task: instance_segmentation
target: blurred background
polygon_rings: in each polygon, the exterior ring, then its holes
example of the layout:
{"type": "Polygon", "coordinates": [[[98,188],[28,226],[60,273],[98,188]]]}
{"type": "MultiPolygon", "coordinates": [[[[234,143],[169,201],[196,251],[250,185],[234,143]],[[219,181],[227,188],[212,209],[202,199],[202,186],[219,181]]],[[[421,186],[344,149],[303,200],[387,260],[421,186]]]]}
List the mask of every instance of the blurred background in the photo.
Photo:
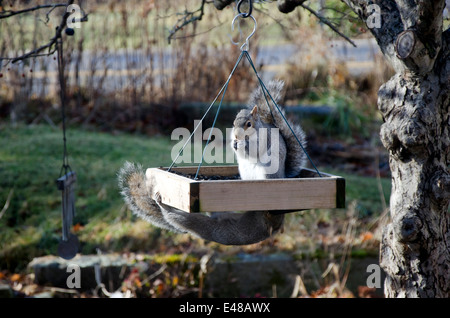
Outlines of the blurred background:
{"type": "MultiPolygon", "coordinates": [[[[249,50],[258,72],[266,83],[274,77],[286,81],[284,104],[288,116],[301,123],[308,137],[308,152],[318,169],[346,178],[346,209],[301,211],[287,215],[284,231],[261,243],[240,247],[229,247],[158,229],[133,215],[123,202],[117,187],[116,172],[126,160],[141,163],[145,168],[171,165],[171,148],[179,141],[169,138],[174,128],[185,127],[192,131],[194,122],[201,117],[227,79],[240,53],[239,46],[231,44],[231,38],[237,40],[237,30],[231,32],[231,22],[236,13],[234,4],[220,11],[207,3],[202,19],[181,27],[185,15],[197,16],[201,1],[155,1],[82,0],[76,2],[89,17],[72,36],[63,35],[63,49],[65,62],[67,146],[71,168],[77,172],[76,213],[71,231],[79,238],[85,273],[95,278],[80,289],[70,290],[65,285],[66,271],[60,269],[62,260],[55,256],[61,233],[61,193],[56,187],[63,159],[62,118],[56,53],[13,63],[2,59],[0,68],[0,281],[14,297],[109,297],[115,295],[130,297],[357,297],[382,296],[382,288],[369,288],[366,283],[368,264],[377,264],[382,227],[388,220],[390,185],[388,156],[378,137],[381,119],[376,106],[378,88],[393,75],[366,28],[341,1],[311,1],[308,6],[322,15],[355,43],[355,47],[306,10],[299,8],[287,15],[279,13],[275,3],[255,3],[253,14],[258,23],[255,35],[251,38],[249,50]]],[[[48,42],[60,20],[65,8],[54,8],[35,11],[0,20],[0,57],[15,57],[48,42]]],[[[217,127],[230,128],[234,117],[258,83],[249,63],[243,61],[231,79],[217,127]]],[[[0,10],[18,10],[45,3],[40,1],[9,1],[0,10]]],[[[253,24],[248,21],[241,21],[243,35],[250,34],[253,24]]],[[[203,129],[210,127],[211,118],[206,118],[203,129]]]]}

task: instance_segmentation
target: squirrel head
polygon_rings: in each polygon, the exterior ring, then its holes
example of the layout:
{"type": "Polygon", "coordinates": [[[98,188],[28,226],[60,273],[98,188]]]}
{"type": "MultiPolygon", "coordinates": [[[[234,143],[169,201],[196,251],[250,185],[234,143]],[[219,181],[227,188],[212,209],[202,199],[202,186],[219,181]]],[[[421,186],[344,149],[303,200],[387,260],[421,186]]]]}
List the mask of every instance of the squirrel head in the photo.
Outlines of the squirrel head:
{"type": "Polygon", "coordinates": [[[247,136],[251,136],[257,133],[256,130],[261,126],[261,121],[258,112],[258,107],[255,105],[252,110],[246,109],[241,110],[237,115],[233,123],[233,138],[239,140],[243,140],[247,136]]]}

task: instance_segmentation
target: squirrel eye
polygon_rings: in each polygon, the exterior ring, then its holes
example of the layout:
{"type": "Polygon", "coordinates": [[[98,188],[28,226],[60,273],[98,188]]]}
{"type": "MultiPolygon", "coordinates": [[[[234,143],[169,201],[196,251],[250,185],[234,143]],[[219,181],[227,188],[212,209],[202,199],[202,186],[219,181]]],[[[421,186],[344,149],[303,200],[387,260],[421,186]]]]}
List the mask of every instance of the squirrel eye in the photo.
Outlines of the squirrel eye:
{"type": "Polygon", "coordinates": [[[251,127],[251,125],[252,125],[250,121],[249,120],[246,124],[247,127],[251,127]]]}

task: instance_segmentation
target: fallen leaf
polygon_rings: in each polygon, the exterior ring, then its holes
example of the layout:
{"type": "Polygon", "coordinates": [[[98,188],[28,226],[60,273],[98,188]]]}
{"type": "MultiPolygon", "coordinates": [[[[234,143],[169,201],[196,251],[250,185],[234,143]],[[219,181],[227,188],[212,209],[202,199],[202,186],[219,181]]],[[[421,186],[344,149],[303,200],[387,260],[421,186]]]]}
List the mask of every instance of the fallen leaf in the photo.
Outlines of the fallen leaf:
{"type": "Polygon", "coordinates": [[[20,280],[21,279],[21,275],[16,273],[17,274],[13,274],[10,279],[11,281],[15,282],[20,280]]]}
{"type": "Polygon", "coordinates": [[[135,284],[138,288],[142,288],[142,284],[139,278],[135,278],[134,282],[135,284]]]}
{"type": "Polygon", "coordinates": [[[363,298],[377,298],[381,297],[377,295],[376,292],[376,288],[372,288],[365,286],[358,286],[358,297],[363,298]]]}
{"type": "Polygon", "coordinates": [[[362,233],[360,237],[361,237],[361,241],[364,242],[371,240],[373,237],[373,233],[368,231],[369,232],[366,232],[362,233]]]}
{"type": "Polygon", "coordinates": [[[76,224],[72,226],[74,227],[72,228],[74,232],[77,232],[83,229],[85,227],[83,226],[79,223],[76,224]]]}

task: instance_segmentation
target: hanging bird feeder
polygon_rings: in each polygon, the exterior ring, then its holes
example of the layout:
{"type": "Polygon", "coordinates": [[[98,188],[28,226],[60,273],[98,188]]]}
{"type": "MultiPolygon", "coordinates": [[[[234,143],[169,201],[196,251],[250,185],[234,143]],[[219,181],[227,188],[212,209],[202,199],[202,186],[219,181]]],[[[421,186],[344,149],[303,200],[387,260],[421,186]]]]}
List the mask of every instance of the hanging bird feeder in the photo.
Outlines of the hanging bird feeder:
{"type": "MultiPolygon", "coordinates": [[[[241,53],[227,80],[180,151],[170,167],[162,168],[149,168],[146,172],[146,185],[152,196],[153,200],[158,192],[162,203],[186,212],[216,212],[239,211],[277,211],[283,213],[309,209],[316,209],[345,208],[345,178],[321,172],[317,169],[299,140],[296,138],[314,169],[302,169],[298,176],[291,178],[256,180],[240,180],[238,166],[208,166],[202,167],[203,158],[211,137],[212,129],[203,151],[202,160],[198,166],[180,167],[174,167],[175,163],[210,110],[222,94],[212,126],[214,128],[229,82],[241,60],[246,57],[258,80],[265,95],[270,98],[289,126],[281,111],[265,86],[256,69],[248,52],[249,40],[256,30],[256,21],[251,12],[243,13],[239,12],[232,22],[232,30],[236,19],[250,17],[254,22],[254,28],[241,47],[241,53]]],[[[295,135],[291,127],[291,132],[295,135]]]]}

